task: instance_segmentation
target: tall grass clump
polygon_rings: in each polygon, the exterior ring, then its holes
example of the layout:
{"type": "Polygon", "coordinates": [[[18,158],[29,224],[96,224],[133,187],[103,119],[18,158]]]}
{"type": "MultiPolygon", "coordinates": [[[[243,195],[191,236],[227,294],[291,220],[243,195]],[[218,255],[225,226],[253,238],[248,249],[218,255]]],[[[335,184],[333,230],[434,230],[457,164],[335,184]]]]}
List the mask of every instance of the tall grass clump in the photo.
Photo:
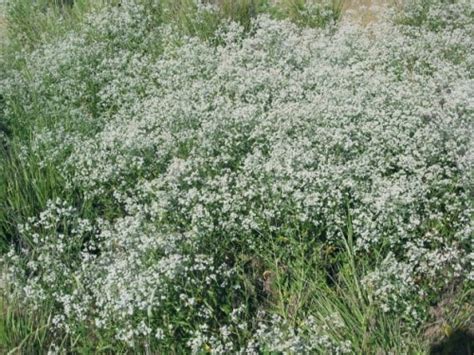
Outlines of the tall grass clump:
{"type": "Polygon", "coordinates": [[[1,59],[0,109],[0,231],[2,250],[0,261],[0,352],[27,353],[368,353],[424,353],[437,341],[461,332],[469,334],[472,323],[472,127],[472,27],[466,2],[438,4],[441,27],[424,22],[400,22],[399,13],[362,27],[346,22],[336,23],[334,13],[315,5],[310,17],[301,9],[311,2],[122,0],[79,10],[79,1],[67,6],[60,3],[33,9],[60,22],[53,31],[41,26],[41,36],[30,34],[29,13],[10,12],[10,38],[1,59]],[[80,18],[64,15],[80,11],[80,18]]]}
{"type": "Polygon", "coordinates": [[[223,24],[230,21],[238,23],[248,31],[251,26],[251,21],[261,14],[267,14],[279,19],[287,19],[303,27],[326,27],[335,23],[341,17],[342,7],[342,1],[338,0],[282,0],[278,1],[272,0],[206,0],[202,1],[190,0],[172,0],[150,1],[146,0],[146,4],[154,9],[156,18],[160,19],[163,23],[173,24],[180,32],[207,40],[215,40],[215,33],[223,24]]]}
{"type": "Polygon", "coordinates": [[[280,15],[280,18],[287,18],[296,23],[302,26],[309,27],[325,27],[338,21],[341,18],[344,1],[342,0],[280,0],[276,2],[276,13],[280,15]]]}
{"type": "Polygon", "coordinates": [[[36,45],[61,36],[70,31],[74,30],[89,12],[97,9],[106,4],[106,0],[91,1],[91,0],[19,0],[15,1],[4,1],[3,10],[6,16],[7,24],[6,30],[8,31],[10,45],[16,46],[17,49],[24,48],[31,48],[36,45]]]}

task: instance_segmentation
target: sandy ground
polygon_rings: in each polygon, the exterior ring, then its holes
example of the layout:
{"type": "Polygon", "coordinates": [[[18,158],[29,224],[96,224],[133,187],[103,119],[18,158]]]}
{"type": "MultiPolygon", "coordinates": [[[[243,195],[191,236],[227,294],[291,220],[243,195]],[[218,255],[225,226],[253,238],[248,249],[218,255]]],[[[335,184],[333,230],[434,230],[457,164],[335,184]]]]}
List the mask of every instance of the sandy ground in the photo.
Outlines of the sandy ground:
{"type": "Polygon", "coordinates": [[[344,0],[343,11],[344,11],[343,18],[344,19],[357,22],[363,24],[361,25],[366,25],[378,19],[380,11],[385,8],[391,3],[395,3],[395,0],[344,0]]]}

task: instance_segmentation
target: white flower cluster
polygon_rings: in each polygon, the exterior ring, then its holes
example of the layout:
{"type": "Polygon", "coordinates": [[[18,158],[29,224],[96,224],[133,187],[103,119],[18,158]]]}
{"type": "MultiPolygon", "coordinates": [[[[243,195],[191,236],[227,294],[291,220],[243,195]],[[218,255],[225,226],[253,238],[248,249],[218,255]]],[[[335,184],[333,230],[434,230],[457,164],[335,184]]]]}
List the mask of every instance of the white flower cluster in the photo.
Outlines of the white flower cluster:
{"type": "Polygon", "coordinates": [[[17,107],[7,106],[12,97],[21,97],[24,112],[42,112],[40,117],[31,117],[32,141],[25,154],[39,156],[45,165],[56,165],[66,183],[66,194],[80,192],[84,203],[97,209],[92,218],[60,201],[52,202],[42,214],[18,229],[22,239],[28,242],[5,256],[12,294],[37,307],[46,300],[57,310],[53,322],[62,331],[73,333],[85,325],[99,332],[113,333],[116,341],[135,346],[182,337],[193,352],[277,351],[281,352],[322,351],[345,353],[352,351],[349,340],[335,344],[310,317],[302,330],[271,316],[256,324],[245,306],[236,255],[263,252],[269,240],[281,234],[290,237],[303,234],[321,244],[338,245],[349,236],[354,237],[356,258],[382,254],[385,260],[363,280],[373,299],[385,312],[406,312],[408,319],[421,319],[413,305],[452,280],[465,277],[474,257],[468,253],[472,235],[472,205],[470,201],[473,156],[472,125],[474,103],[472,23],[460,20],[448,27],[452,12],[463,18],[461,4],[436,13],[449,31],[379,22],[363,28],[346,23],[331,29],[302,29],[291,23],[260,16],[247,33],[235,23],[221,27],[218,45],[179,35],[171,27],[155,25],[146,8],[124,0],[121,8],[111,8],[91,18],[82,31],[22,56],[27,68],[2,82],[7,117],[17,107]],[[252,333],[247,345],[239,348],[240,335],[252,333]],[[223,304],[232,305],[234,312],[221,310],[223,304]]]}
{"type": "MultiPolygon", "coordinates": [[[[305,321],[304,328],[294,327],[287,321],[274,314],[267,322],[261,321],[258,323],[258,327],[255,333],[255,338],[247,346],[246,353],[253,354],[257,354],[259,349],[273,353],[293,354],[294,353],[319,353],[346,354],[351,353],[351,342],[348,340],[336,343],[326,334],[330,327],[333,332],[344,328],[343,322],[335,315],[326,319],[326,324],[319,324],[311,315],[305,321]]],[[[259,316],[265,317],[264,313],[259,316]]]]}

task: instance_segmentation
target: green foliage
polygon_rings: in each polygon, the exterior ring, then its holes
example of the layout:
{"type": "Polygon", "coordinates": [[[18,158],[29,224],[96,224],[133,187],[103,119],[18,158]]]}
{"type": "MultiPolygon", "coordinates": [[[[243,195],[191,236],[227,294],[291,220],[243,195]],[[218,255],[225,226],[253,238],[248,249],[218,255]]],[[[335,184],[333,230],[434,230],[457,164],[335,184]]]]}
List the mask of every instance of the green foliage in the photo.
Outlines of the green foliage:
{"type": "MultiPolygon", "coordinates": [[[[10,1],[7,8],[9,39],[1,58],[0,119],[0,269],[0,352],[29,353],[66,350],[75,353],[185,353],[231,352],[258,343],[259,352],[303,352],[305,346],[317,353],[422,353],[428,348],[421,324],[430,321],[429,307],[441,303],[443,286],[466,260],[470,247],[464,233],[465,190],[459,177],[466,147],[467,96],[465,86],[469,46],[461,35],[457,43],[423,32],[466,27],[470,13],[453,21],[444,11],[436,18],[436,9],[458,12],[462,5],[423,1],[416,12],[406,7],[398,23],[416,28],[406,36],[395,27],[379,28],[386,37],[357,29],[332,37],[329,30],[341,17],[341,0],[209,0],[65,1],[10,1]],[[455,82],[457,93],[448,88],[435,88],[434,74],[441,81],[455,82]],[[410,253],[419,253],[418,263],[410,263],[410,253]],[[437,104],[442,94],[453,101],[437,104]]],[[[470,284],[463,281],[460,292],[453,292],[446,327],[464,329],[470,324],[470,284]]]]}
{"type": "Polygon", "coordinates": [[[43,352],[49,350],[47,345],[51,340],[52,334],[50,330],[51,325],[50,318],[47,314],[36,311],[27,310],[16,304],[7,303],[0,298],[0,352],[7,354],[24,353],[34,353],[43,352]]]}
{"type": "MultiPolygon", "coordinates": [[[[358,257],[356,261],[349,240],[330,248],[321,248],[313,241],[282,237],[283,243],[273,246],[274,259],[269,261],[273,280],[271,285],[273,296],[271,306],[272,312],[280,316],[293,326],[300,326],[303,332],[311,333],[312,324],[319,324],[329,330],[331,340],[338,344],[350,340],[352,352],[370,354],[393,351],[397,353],[422,353],[426,346],[420,341],[421,335],[406,325],[402,319],[387,316],[372,299],[370,290],[362,284],[363,275],[369,270],[373,268],[368,259],[358,257]]],[[[327,349],[328,344],[323,343],[318,350],[323,354],[327,349]]]]}
{"type": "Polygon", "coordinates": [[[0,241],[0,249],[5,250],[7,246],[12,243],[24,243],[25,241],[18,238],[17,230],[16,226],[25,221],[32,213],[35,214],[44,209],[48,200],[57,197],[61,194],[61,186],[60,179],[53,166],[39,166],[37,161],[30,159],[27,161],[22,161],[18,159],[16,149],[11,145],[5,153],[0,159],[0,234],[2,238],[0,241]]]}
{"type": "Polygon", "coordinates": [[[9,41],[11,45],[18,49],[29,49],[37,45],[54,39],[76,28],[88,13],[105,5],[107,1],[75,0],[40,0],[34,1],[26,0],[6,1],[6,13],[8,36],[9,41]]]}
{"type": "Polygon", "coordinates": [[[433,31],[441,31],[447,28],[453,29],[458,28],[463,28],[474,22],[474,11],[473,7],[469,5],[469,1],[463,0],[459,1],[453,0],[401,0],[396,2],[398,11],[396,21],[400,24],[410,26],[425,27],[433,31]]]}
{"type": "Polygon", "coordinates": [[[283,18],[287,18],[301,26],[306,27],[324,27],[328,25],[336,23],[340,18],[342,14],[342,9],[344,2],[343,0],[280,0],[275,10],[279,17],[283,18]]]}

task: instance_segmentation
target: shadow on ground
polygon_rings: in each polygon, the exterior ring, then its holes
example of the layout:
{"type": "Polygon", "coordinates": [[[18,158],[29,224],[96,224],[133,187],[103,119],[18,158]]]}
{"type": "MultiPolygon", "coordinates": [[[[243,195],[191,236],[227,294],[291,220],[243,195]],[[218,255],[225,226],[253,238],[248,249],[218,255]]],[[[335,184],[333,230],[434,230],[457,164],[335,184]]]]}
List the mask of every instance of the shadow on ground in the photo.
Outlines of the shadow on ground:
{"type": "Polygon", "coordinates": [[[474,351],[474,334],[464,330],[457,330],[447,337],[440,342],[432,345],[429,352],[430,355],[472,355],[474,351]]]}

